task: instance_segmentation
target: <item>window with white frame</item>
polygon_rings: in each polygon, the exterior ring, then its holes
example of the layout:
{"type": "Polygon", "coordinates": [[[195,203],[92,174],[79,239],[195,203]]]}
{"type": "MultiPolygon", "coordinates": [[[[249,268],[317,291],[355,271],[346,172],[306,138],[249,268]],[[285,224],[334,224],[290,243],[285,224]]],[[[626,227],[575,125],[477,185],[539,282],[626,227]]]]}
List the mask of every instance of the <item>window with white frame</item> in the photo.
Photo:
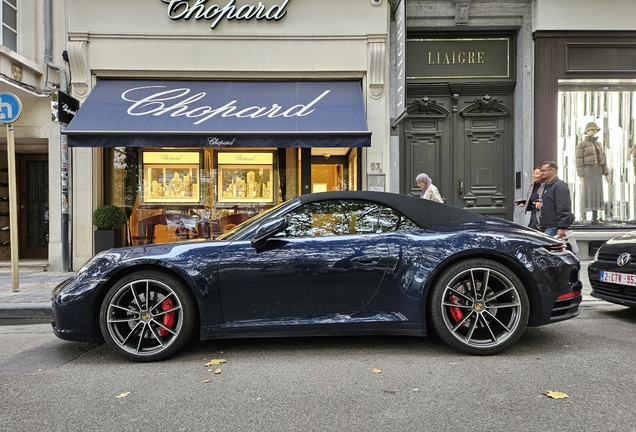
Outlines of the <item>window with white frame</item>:
{"type": "Polygon", "coordinates": [[[2,31],[0,35],[2,45],[14,51],[17,51],[17,0],[2,0],[2,7],[0,10],[0,14],[2,25],[2,31]]]}

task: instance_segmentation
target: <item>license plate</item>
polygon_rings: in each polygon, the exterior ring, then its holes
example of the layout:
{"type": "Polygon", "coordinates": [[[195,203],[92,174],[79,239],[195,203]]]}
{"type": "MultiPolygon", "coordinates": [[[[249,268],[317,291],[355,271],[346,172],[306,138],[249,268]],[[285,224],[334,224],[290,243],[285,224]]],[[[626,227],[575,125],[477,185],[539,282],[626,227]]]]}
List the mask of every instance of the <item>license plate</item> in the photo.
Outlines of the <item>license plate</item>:
{"type": "Polygon", "coordinates": [[[605,271],[601,271],[599,279],[601,282],[605,282],[618,284],[632,286],[636,286],[636,274],[629,274],[614,272],[605,271]]]}

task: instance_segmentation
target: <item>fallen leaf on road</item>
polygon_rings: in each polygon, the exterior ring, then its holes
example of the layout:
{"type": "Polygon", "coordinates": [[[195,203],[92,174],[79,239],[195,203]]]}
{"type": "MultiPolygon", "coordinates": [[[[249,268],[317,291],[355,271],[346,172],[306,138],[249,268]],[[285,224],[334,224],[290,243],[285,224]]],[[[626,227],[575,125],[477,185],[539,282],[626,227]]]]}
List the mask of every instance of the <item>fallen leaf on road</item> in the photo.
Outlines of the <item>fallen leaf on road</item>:
{"type": "Polygon", "coordinates": [[[203,379],[202,383],[208,383],[211,381],[208,379],[204,380],[203,379]]]}
{"type": "Polygon", "coordinates": [[[204,365],[207,367],[214,365],[218,365],[223,363],[227,363],[225,359],[212,359],[204,365]]]}
{"type": "Polygon", "coordinates": [[[130,395],[131,392],[126,392],[122,393],[119,395],[115,397],[117,398],[124,398],[130,395]]]}
{"type": "Polygon", "coordinates": [[[214,372],[214,374],[221,374],[222,370],[221,368],[217,368],[214,372]]]}
{"type": "Polygon", "coordinates": [[[569,396],[563,392],[553,391],[547,390],[549,391],[544,392],[543,394],[551,398],[556,399],[561,399],[568,398],[569,396]]]}
{"type": "Polygon", "coordinates": [[[378,374],[376,373],[381,373],[382,371],[380,369],[374,368],[372,371],[372,372],[378,374]]]}

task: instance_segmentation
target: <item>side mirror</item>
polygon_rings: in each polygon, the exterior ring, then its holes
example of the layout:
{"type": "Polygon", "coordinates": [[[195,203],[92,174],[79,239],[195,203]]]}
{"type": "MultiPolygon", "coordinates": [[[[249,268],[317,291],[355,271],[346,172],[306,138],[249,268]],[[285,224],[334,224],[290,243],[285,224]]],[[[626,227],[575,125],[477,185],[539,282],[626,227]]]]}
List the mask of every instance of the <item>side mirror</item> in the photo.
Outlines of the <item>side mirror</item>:
{"type": "Polygon", "coordinates": [[[282,231],[287,228],[288,224],[287,218],[283,216],[284,217],[278,217],[266,220],[257,228],[252,238],[251,243],[254,248],[258,249],[263,247],[267,240],[269,238],[282,231]]]}

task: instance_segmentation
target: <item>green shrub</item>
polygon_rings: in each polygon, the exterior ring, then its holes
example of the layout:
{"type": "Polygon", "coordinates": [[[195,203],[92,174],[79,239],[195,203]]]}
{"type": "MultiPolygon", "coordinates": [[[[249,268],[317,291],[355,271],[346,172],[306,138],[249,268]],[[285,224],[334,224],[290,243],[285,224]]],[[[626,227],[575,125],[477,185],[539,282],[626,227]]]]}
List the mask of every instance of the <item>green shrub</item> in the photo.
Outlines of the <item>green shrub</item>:
{"type": "Polygon", "coordinates": [[[105,205],[98,208],[93,212],[92,221],[97,228],[97,229],[110,230],[118,229],[127,223],[127,217],[124,211],[119,207],[111,205],[105,205]]]}

